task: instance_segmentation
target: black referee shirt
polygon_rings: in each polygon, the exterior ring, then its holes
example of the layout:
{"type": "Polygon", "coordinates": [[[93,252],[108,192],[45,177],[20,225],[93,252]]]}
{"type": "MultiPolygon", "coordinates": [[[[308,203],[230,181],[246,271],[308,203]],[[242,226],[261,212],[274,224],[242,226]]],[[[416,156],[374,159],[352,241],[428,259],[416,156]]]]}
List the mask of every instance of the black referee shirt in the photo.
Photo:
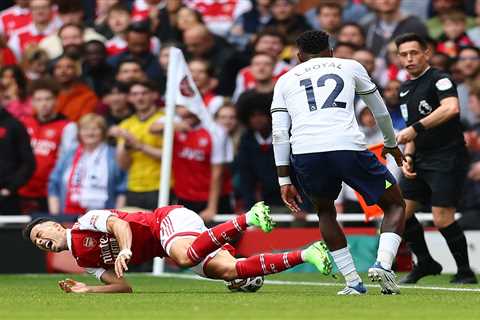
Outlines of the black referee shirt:
{"type": "MultiPolygon", "coordinates": [[[[401,86],[399,92],[400,100],[400,109],[407,126],[409,126],[427,116],[439,107],[442,99],[450,97],[458,97],[456,86],[450,75],[430,67],[427,71],[418,78],[404,82],[401,86]]],[[[446,150],[451,150],[452,148],[464,146],[464,139],[459,115],[442,124],[418,134],[414,141],[416,148],[416,153],[446,150]]]]}

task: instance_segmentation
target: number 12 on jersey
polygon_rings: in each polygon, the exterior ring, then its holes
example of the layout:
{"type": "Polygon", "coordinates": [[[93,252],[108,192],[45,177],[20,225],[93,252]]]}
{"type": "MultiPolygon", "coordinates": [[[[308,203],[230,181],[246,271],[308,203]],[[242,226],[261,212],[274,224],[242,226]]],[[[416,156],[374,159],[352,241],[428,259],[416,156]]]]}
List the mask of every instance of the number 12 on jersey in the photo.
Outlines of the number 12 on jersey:
{"type": "MultiPolygon", "coordinates": [[[[327,80],[331,80],[335,81],[336,85],[323,104],[319,109],[330,108],[345,108],[347,103],[343,102],[335,101],[335,100],[344,88],[344,82],[342,78],[336,74],[326,74],[317,79],[317,87],[321,88],[325,86],[327,80]]],[[[304,86],[306,91],[307,99],[310,111],[314,111],[318,110],[316,101],[313,86],[312,81],[309,77],[309,79],[304,79],[300,81],[300,86],[304,86]]]]}

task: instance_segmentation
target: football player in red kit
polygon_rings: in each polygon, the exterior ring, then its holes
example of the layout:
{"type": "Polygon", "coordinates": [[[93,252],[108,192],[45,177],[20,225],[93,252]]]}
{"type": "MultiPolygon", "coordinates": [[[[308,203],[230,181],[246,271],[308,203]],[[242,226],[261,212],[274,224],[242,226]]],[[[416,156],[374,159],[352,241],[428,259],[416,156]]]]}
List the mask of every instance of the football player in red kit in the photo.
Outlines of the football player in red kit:
{"type": "Polygon", "coordinates": [[[331,273],[332,265],[325,245],[320,242],[312,244],[307,249],[275,254],[261,254],[238,260],[233,256],[233,247],[227,244],[250,226],[255,226],[269,233],[274,226],[269,214],[270,208],[259,201],[246,213],[210,229],[206,228],[202,219],[194,212],[181,206],[168,206],[156,209],[153,213],[145,212],[129,213],[116,210],[93,210],[80,217],[71,229],[66,229],[61,225],[52,220],[42,218],[35,220],[25,227],[24,236],[29,239],[39,248],[46,251],[56,252],[70,250],[80,268],[84,267],[88,273],[93,274],[106,285],[100,286],[91,286],[69,279],[59,282],[60,288],[66,292],[87,293],[85,292],[132,292],[132,288],[124,278],[124,272],[128,270],[128,264],[138,264],[148,261],[154,257],[169,257],[180,267],[190,268],[200,276],[228,281],[266,275],[283,271],[305,262],[315,265],[322,274],[331,273]]]}

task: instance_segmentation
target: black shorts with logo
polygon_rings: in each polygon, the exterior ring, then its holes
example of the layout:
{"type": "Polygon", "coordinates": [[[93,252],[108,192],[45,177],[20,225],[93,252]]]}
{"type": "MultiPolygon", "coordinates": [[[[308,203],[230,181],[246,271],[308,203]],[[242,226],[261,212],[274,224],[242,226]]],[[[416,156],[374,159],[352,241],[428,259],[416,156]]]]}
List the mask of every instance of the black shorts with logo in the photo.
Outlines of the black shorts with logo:
{"type": "Polygon", "coordinates": [[[438,207],[457,207],[462,196],[466,176],[468,169],[469,157],[464,147],[456,150],[451,150],[447,153],[435,153],[428,155],[418,155],[415,162],[415,171],[417,175],[415,179],[406,179],[404,176],[400,181],[400,185],[404,198],[408,200],[413,200],[423,204],[438,207]]]}

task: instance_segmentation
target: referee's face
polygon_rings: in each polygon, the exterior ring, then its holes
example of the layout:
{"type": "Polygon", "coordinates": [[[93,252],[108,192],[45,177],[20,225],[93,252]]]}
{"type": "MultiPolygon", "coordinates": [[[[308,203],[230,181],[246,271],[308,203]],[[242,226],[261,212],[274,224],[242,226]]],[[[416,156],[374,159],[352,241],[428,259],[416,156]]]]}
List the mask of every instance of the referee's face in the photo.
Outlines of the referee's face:
{"type": "Polygon", "coordinates": [[[430,55],[429,49],[423,49],[419,43],[415,41],[410,41],[401,44],[398,48],[398,54],[402,67],[406,69],[409,74],[414,77],[418,76],[428,67],[428,63],[430,55]]]}

